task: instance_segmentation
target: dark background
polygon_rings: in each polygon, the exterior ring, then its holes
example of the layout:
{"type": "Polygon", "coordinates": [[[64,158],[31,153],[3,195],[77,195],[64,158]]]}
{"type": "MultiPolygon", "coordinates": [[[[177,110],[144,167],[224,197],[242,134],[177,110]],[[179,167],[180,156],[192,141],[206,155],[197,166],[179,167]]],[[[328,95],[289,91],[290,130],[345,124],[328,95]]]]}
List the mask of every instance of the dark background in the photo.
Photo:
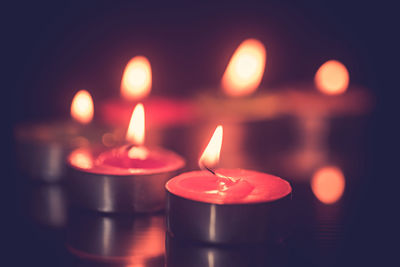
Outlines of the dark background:
{"type": "Polygon", "coordinates": [[[146,55],[152,64],[153,74],[153,94],[171,94],[189,96],[195,94],[197,89],[205,86],[218,84],[226,63],[233,51],[244,38],[252,37],[260,39],[267,46],[267,68],[262,85],[278,86],[289,82],[310,81],[319,65],[329,59],[337,59],[344,63],[350,71],[351,83],[367,87],[376,97],[375,110],[370,117],[366,141],[369,147],[366,164],[373,166],[362,188],[357,211],[353,216],[354,227],[347,249],[355,251],[347,254],[349,264],[365,265],[388,260],[395,236],[394,222],[391,215],[398,213],[398,208],[392,209],[392,205],[397,203],[396,194],[389,193],[389,188],[394,189],[398,173],[391,172],[392,160],[397,160],[399,156],[392,152],[396,142],[391,137],[398,121],[398,112],[392,111],[393,118],[384,112],[390,107],[389,99],[395,99],[397,85],[393,82],[399,70],[395,60],[393,37],[398,34],[396,8],[381,1],[272,1],[261,3],[213,2],[172,4],[164,1],[156,2],[111,1],[53,2],[19,1],[3,7],[2,55],[3,75],[2,103],[6,126],[3,131],[6,137],[3,151],[6,156],[2,186],[4,193],[4,221],[9,223],[4,229],[11,242],[6,242],[13,253],[3,253],[12,257],[31,256],[28,250],[33,244],[24,245],[30,237],[22,235],[15,222],[23,219],[14,213],[17,184],[13,179],[8,179],[15,170],[12,127],[20,121],[67,116],[68,106],[75,92],[80,89],[89,89],[93,94],[95,100],[117,95],[123,68],[131,57],[138,54],[146,55]]]}

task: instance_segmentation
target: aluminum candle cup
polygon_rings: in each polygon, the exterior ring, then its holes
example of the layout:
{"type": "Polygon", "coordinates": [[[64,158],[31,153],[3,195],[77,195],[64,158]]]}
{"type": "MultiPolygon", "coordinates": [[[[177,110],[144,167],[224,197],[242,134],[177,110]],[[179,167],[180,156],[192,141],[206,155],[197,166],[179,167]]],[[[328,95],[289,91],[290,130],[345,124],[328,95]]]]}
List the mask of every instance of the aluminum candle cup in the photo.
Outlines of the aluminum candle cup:
{"type": "Polygon", "coordinates": [[[160,215],[148,216],[106,216],[99,214],[74,210],[70,215],[67,231],[67,247],[69,251],[80,259],[108,263],[122,263],[140,266],[158,266],[163,262],[165,242],[165,226],[164,217],[160,215]]]}
{"type": "Polygon", "coordinates": [[[90,141],[100,141],[102,132],[106,132],[89,126],[84,126],[69,122],[53,122],[55,123],[29,124],[19,125],[15,130],[17,157],[21,170],[31,178],[48,182],[58,182],[65,174],[65,160],[68,154],[75,148],[88,145],[90,141]]]}
{"type": "Polygon", "coordinates": [[[287,210],[287,205],[291,197],[291,187],[289,183],[282,179],[274,176],[258,172],[246,170],[228,170],[222,169],[215,172],[219,174],[231,177],[242,177],[238,183],[229,185],[221,190],[219,177],[207,171],[195,171],[182,174],[172,179],[166,184],[167,194],[167,230],[175,237],[179,239],[188,239],[200,242],[222,244],[259,243],[273,241],[277,236],[277,226],[282,224],[282,220],[287,210]]]}
{"type": "Polygon", "coordinates": [[[135,152],[139,154],[145,150],[147,154],[144,159],[131,157],[130,151],[135,150],[136,147],[129,145],[114,149],[98,148],[86,148],[74,150],[69,156],[67,162],[70,171],[68,179],[69,190],[72,202],[77,205],[85,208],[102,212],[153,212],[161,210],[165,208],[165,193],[164,184],[180,169],[184,166],[185,162],[183,158],[171,151],[160,149],[152,149],[140,148],[135,152]]]}

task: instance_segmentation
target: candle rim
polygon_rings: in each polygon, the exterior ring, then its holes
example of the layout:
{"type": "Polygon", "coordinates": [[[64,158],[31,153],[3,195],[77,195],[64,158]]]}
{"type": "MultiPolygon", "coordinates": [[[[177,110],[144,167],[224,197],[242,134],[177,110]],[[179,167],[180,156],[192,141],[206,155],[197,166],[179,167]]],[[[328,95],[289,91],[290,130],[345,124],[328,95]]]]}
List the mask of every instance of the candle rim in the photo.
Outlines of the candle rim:
{"type": "Polygon", "coordinates": [[[261,174],[277,180],[284,183],[287,188],[285,193],[280,196],[273,198],[269,200],[248,200],[244,202],[217,202],[213,200],[209,201],[204,200],[199,198],[190,198],[177,194],[170,190],[170,185],[176,181],[176,178],[180,179],[184,176],[190,174],[204,174],[208,172],[210,176],[214,175],[207,171],[201,170],[190,171],[182,173],[174,177],[167,181],[165,185],[165,189],[171,194],[177,197],[195,202],[208,204],[221,205],[253,205],[269,203],[273,203],[281,199],[286,198],[292,194],[293,190],[291,184],[286,180],[274,175],[262,172],[257,171],[238,168],[232,169],[221,169],[216,169],[216,172],[223,172],[227,170],[237,170],[244,171],[248,173],[261,174]]]}
{"type": "Polygon", "coordinates": [[[102,152],[110,150],[109,148],[99,147],[86,147],[84,148],[79,148],[74,150],[68,155],[67,159],[67,163],[72,169],[100,176],[109,175],[122,178],[132,176],[141,176],[158,174],[171,172],[175,171],[184,167],[186,163],[185,159],[173,151],[157,147],[150,147],[149,149],[152,153],[156,153],[166,158],[170,159],[167,165],[161,167],[145,169],[147,168],[121,168],[113,166],[106,166],[107,170],[96,168],[83,168],[76,165],[72,163],[71,158],[73,154],[78,152],[85,151],[97,156],[102,152]],[[133,172],[128,170],[136,170],[133,172]]]}

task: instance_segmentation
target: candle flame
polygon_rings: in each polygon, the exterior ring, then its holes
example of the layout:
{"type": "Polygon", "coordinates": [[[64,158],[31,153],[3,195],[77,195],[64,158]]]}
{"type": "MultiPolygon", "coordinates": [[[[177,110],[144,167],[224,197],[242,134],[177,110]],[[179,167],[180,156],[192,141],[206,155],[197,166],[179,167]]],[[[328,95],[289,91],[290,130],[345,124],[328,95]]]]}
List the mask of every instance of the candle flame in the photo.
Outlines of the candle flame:
{"type": "Polygon", "coordinates": [[[71,111],[70,111],[72,118],[82,124],[87,124],[91,122],[93,118],[94,111],[93,102],[92,98],[89,92],[85,90],[79,90],[75,95],[72,101],[71,107],[71,111]]]}
{"type": "Polygon", "coordinates": [[[138,103],[135,107],[132,114],[128,129],[126,135],[126,140],[131,143],[137,146],[141,146],[144,144],[145,136],[145,117],[144,108],[142,103],[138,103]]]}
{"type": "Polygon", "coordinates": [[[241,43],[234,53],[226,69],[222,79],[222,87],[225,93],[230,96],[242,96],[251,94],[257,89],[262,79],[266,62],[266,48],[261,42],[255,39],[247,39],[241,43]]]}
{"type": "Polygon", "coordinates": [[[216,129],[207,146],[201,156],[199,160],[199,167],[203,169],[203,168],[210,169],[208,170],[215,168],[219,161],[221,146],[222,146],[223,132],[223,127],[219,124],[216,129]]]}
{"type": "Polygon", "coordinates": [[[75,150],[77,151],[73,151],[70,156],[70,161],[72,165],[79,167],[83,169],[89,169],[93,167],[93,161],[92,157],[90,153],[84,150],[75,150]]]}
{"type": "Polygon", "coordinates": [[[151,90],[152,82],[152,75],[151,66],[149,61],[146,57],[142,56],[136,56],[129,61],[125,69],[121,83],[121,93],[122,97],[128,100],[137,100],[145,98],[149,94],[151,90]]]}
{"type": "Polygon", "coordinates": [[[330,166],[325,167],[321,168],[315,172],[312,178],[311,183],[311,187],[314,194],[318,199],[320,201],[325,204],[332,204],[336,202],[340,199],[343,194],[345,186],[345,180],[344,176],[342,172],[338,167],[330,166]]]}
{"type": "Polygon", "coordinates": [[[317,88],[322,92],[329,95],[335,95],[344,93],[347,89],[349,84],[349,74],[347,69],[341,62],[334,60],[329,60],[320,67],[316,73],[314,81],[317,88]]]}

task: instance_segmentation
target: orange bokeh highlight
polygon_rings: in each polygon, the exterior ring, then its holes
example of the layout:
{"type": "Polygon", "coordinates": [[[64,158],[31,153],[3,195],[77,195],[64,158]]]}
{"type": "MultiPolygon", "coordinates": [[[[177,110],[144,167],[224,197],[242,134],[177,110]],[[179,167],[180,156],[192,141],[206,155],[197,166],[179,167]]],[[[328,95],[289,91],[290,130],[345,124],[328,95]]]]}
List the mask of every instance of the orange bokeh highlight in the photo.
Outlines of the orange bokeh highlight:
{"type": "Polygon", "coordinates": [[[152,84],[152,75],[151,66],[149,61],[146,57],[142,56],[136,56],[129,61],[125,69],[121,83],[121,94],[124,99],[129,100],[139,100],[144,98],[150,93],[152,84]]]}
{"type": "Polygon", "coordinates": [[[218,164],[222,145],[223,133],[223,128],[220,124],[216,129],[207,146],[201,156],[199,160],[199,167],[202,168],[204,167],[212,169],[218,164]]]}
{"type": "Polygon", "coordinates": [[[140,103],[135,106],[131,118],[126,135],[126,141],[133,144],[137,146],[141,146],[144,144],[145,136],[145,116],[144,107],[142,103],[140,103]]]}
{"type": "Polygon", "coordinates": [[[72,152],[70,158],[71,165],[79,167],[83,169],[90,169],[92,166],[93,168],[93,159],[90,153],[86,151],[82,150],[76,150],[72,152]]]}
{"type": "Polygon", "coordinates": [[[87,124],[91,122],[93,118],[94,112],[93,100],[89,92],[85,90],[79,90],[75,95],[72,101],[70,113],[72,118],[82,124],[87,124]]]}
{"type": "Polygon", "coordinates": [[[347,69],[341,62],[334,60],[329,60],[320,67],[316,73],[314,81],[317,88],[322,92],[329,95],[335,95],[344,93],[347,89],[349,85],[349,73],[347,69]]]}
{"type": "Polygon", "coordinates": [[[311,187],[314,194],[318,199],[320,201],[325,204],[332,204],[338,201],[342,196],[344,192],[345,186],[345,178],[342,172],[338,167],[332,166],[327,166],[321,168],[315,172],[312,178],[311,183],[311,187]]]}
{"type": "Polygon", "coordinates": [[[266,59],[266,48],[261,42],[255,39],[247,39],[241,43],[234,53],[228,65],[222,78],[222,86],[223,90],[227,95],[236,97],[248,95],[254,92],[258,87],[261,81],[265,69],[266,59]]]}

